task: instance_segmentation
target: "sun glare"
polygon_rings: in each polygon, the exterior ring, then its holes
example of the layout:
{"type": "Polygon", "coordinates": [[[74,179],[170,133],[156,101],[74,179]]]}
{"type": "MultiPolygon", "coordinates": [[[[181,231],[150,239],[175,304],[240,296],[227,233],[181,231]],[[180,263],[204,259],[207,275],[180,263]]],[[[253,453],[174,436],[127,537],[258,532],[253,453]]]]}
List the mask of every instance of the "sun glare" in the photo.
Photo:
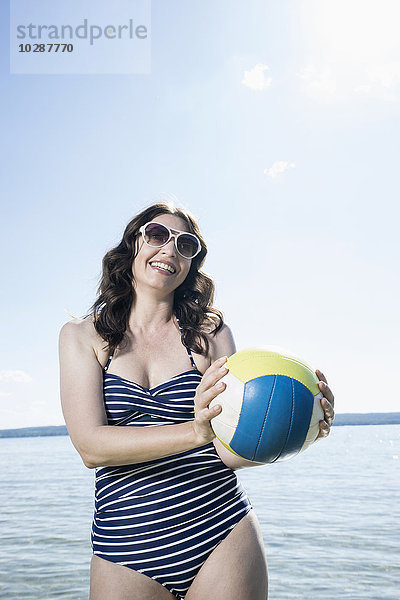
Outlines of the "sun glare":
{"type": "Polygon", "coordinates": [[[348,60],[352,62],[371,61],[389,57],[394,53],[398,53],[400,48],[398,30],[398,25],[400,21],[400,2],[393,0],[342,0],[328,1],[312,0],[308,3],[309,7],[307,18],[319,43],[318,44],[327,58],[348,60]]]}
{"type": "Polygon", "coordinates": [[[310,92],[328,95],[340,95],[350,92],[383,95],[392,100],[396,98],[395,88],[400,82],[400,39],[398,33],[398,24],[400,20],[400,2],[396,0],[326,0],[306,0],[303,6],[303,20],[304,41],[308,64],[304,64],[300,70],[299,75],[310,92]]]}

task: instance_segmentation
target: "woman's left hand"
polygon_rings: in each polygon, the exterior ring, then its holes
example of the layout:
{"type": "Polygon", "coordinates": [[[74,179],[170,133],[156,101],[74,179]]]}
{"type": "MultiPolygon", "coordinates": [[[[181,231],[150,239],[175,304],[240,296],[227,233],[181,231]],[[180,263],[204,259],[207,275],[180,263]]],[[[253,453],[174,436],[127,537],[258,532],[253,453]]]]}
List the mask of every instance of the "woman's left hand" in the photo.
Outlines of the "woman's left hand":
{"type": "Polygon", "coordinates": [[[322,372],[317,369],[316,374],[319,380],[320,380],[318,386],[324,397],[321,400],[321,406],[324,412],[324,420],[319,421],[319,426],[320,430],[316,440],[323,438],[329,435],[331,426],[334,418],[334,396],[332,392],[327,384],[326,378],[322,372]]]}

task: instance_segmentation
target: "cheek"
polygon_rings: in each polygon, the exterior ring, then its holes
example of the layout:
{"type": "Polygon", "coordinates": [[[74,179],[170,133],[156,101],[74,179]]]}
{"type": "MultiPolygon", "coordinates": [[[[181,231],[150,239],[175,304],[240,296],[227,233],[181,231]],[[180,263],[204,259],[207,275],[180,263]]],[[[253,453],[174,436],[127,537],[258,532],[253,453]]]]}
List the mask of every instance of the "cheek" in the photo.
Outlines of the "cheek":
{"type": "Polygon", "coordinates": [[[139,271],[140,274],[140,270],[143,262],[141,256],[139,255],[140,256],[136,256],[132,264],[132,273],[134,277],[136,276],[139,271]]]}
{"type": "Polygon", "coordinates": [[[146,260],[150,257],[146,257],[146,247],[141,239],[136,241],[135,250],[135,257],[132,264],[132,273],[134,274],[136,270],[142,266],[145,266],[146,260]]]}
{"type": "Polygon", "coordinates": [[[186,279],[188,275],[190,270],[191,264],[185,264],[181,266],[181,283],[183,283],[186,279]]]}

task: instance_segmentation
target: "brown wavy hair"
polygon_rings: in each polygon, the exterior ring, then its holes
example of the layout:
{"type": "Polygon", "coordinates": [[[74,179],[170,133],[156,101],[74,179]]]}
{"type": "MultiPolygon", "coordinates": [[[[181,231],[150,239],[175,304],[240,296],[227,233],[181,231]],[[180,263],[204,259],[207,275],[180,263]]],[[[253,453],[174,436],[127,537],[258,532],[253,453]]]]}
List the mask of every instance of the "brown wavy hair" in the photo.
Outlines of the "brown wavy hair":
{"type": "Polygon", "coordinates": [[[209,349],[209,342],[205,333],[211,321],[214,327],[213,335],[223,327],[223,315],[219,310],[212,306],[215,287],[212,278],[200,270],[207,253],[207,247],[194,218],[187,210],[162,203],[156,203],[143,210],[128,223],[119,244],[107,252],[102,261],[102,274],[98,290],[98,296],[86,317],[93,317],[95,329],[105,341],[111,354],[122,343],[127,326],[135,291],[132,264],[137,253],[136,242],[140,227],[161,214],[169,214],[179,217],[185,221],[189,231],[199,238],[201,245],[201,252],[192,259],[191,267],[185,280],[174,292],[173,312],[178,319],[182,328],[182,343],[195,352],[207,356],[209,349]]]}

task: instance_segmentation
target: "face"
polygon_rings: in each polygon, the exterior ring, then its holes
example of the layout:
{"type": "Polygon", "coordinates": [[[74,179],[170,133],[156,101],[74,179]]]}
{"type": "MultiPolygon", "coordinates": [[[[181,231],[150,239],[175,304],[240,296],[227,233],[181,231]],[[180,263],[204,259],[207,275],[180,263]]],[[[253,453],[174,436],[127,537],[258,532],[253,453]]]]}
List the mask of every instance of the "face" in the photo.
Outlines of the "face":
{"type": "MultiPolygon", "coordinates": [[[[132,271],[136,284],[136,290],[140,285],[145,285],[159,289],[164,290],[168,293],[174,291],[185,279],[190,269],[192,259],[187,259],[181,256],[177,251],[173,237],[166,245],[159,248],[149,246],[144,242],[141,234],[139,234],[137,239],[138,251],[132,266],[132,271]]],[[[179,217],[168,214],[161,214],[151,220],[167,226],[173,231],[190,231],[185,221],[179,217]]]]}

